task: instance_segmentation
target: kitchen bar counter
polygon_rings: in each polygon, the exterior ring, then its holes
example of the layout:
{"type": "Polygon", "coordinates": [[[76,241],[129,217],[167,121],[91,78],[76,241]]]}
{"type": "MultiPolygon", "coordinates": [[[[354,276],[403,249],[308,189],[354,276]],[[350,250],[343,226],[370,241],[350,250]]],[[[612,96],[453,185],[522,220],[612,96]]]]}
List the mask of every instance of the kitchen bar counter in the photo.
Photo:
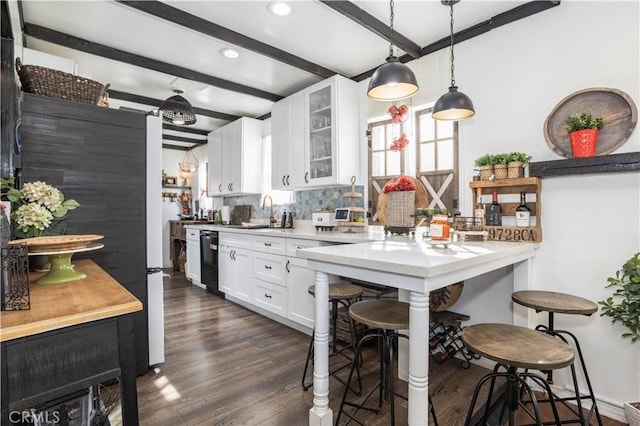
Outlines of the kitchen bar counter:
{"type": "MultiPolygon", "coordinates": [[[[428,346],[429,292],[436,289],[508,266],[513,265],[513,291],[531,288],[531,274],[533,257],[539,244],[492,241],[482,242],[457,242],[449,244],[448,248],[433,248],[420,238],[394,237],[388,240],[297,250],[297,257],[307,259],[307,267],[315,270],[315,320],[313,405],[309,414],[309,423],[313,425],[332,425],[334,415],[329,407],[328,349],[329,335],[328,273],[397,288],[401,290],[400,297],[410,303],[410,320],[408,360],[402,348],[398,358],[404,365],[399,367],[399,375],[409,378],[409,409],[408,420],[410,425],[428,425],[428,346]]],[[[514,323],[520,322],[514,314],[514,323]]]]}
{"type": "Polygon", "coordinates": [[[138,424],[136,379],[133,324],[132,313],[142,310],[142,303],[92,261],[87,259],[74,261],[75,269],[87,274],[86,278],[62,284],[36,284],[32,283],[43,273],[30,273],[30,309],[21,311],[4,311],[0,313],[1,365],[1,424],[8,424],[20,412],[76,393],[114,378],[120,378],[121,405],[123,422],[125,426],[138,424]]]}

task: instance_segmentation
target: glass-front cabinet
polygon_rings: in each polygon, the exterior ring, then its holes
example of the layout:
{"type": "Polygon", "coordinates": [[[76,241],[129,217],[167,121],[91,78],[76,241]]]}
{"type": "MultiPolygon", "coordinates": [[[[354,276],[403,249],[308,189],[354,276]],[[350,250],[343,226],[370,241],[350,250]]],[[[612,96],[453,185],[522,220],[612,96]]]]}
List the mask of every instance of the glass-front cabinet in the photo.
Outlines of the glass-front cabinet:
{"type": "Polygon", "coordinates": [[[309,151],[308,158],[308,181],[317,181],[318,179],[329,178],[333,176],[334,172],[333,125],[334,121],[335,108],[332,106],[333,92],[334,85],[328,85],[314,91],[310,91],[307,96],[308,116],[308,147],[309,151]]]}

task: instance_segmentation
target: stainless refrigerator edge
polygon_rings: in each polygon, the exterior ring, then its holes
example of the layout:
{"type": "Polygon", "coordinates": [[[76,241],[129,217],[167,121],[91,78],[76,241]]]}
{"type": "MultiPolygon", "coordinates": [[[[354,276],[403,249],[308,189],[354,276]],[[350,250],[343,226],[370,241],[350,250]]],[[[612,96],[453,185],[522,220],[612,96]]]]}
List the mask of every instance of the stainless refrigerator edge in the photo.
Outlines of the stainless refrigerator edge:
{"type": "Polygon", "coordinates": [[[146,255],[148,328],[149,344],[149,366],[164,363],[165,359],[164,340],[164,312],[163,289],[162,254],[162,148],[162,121],[160,117],[147,116],[146,177],[146,255]]]}

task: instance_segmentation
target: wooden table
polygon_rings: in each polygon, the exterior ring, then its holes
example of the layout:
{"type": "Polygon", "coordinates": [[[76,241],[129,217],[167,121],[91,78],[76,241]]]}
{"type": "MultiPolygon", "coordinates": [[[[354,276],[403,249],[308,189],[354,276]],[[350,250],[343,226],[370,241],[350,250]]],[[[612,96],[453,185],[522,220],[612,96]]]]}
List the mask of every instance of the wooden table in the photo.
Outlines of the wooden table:
{"type": "Polygon", "coordinates": [[[315,271],[315,319],[313,405],[309,413],[309,425],[333,425],[333,413],[329,407],[328,350],[329,335],[328,273],[397,288],[401,290],[410,304],[410,320],[408,362],[409,408],[408,421],[410,425],[428,425],[428,354],[429,292],[507,266],[513,265],[514,290],[529,290],[531,282],[532,259],[539,244],[492,241],[480,242],[453,242],[447,249],[433,248],[423,242],[421,238],[391,237],[384,241],[303,249],[297,251],[297,257],[307,259],[307,266],[315,271]]]}
{"type": "Polygon", "coordinates": [[[67,395],[114,378],[119,377],[120,382],[123,421],[125,425],[138,425],[138,419],[133,324],[131,313],[142,310],[142,303],[92,261],[87,259],[74,261],[76,270],[86,273],[87,278],[67,283],[48,285],[32,284],[42,273],[30,273],[30,310],[18,311],[4,311],[0,313],[1,370],[1,411],[0,424],[10,424],[9,417],[12,412],[20,411],[67,395]]]}

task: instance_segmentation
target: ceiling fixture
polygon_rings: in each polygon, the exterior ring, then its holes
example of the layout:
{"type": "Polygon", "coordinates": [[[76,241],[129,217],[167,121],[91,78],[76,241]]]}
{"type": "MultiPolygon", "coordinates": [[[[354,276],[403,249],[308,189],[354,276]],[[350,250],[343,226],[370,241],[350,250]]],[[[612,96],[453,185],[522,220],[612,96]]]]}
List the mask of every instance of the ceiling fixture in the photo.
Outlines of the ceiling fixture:
{"type": "Polygon", "coordinates": [[[268,3],[267,8],[269,12],[277,16],[288,16],[291,12],[292,8],[288,3],[280,1],[273,1],[268,3]]]}
{"type": "Polygon", "coordinates": [[[190,173],[194,173],[198,168],[198,161],[194,154],[191,151],[191,149],[188,149],[182,161],[178,163],[179,169],[181,172],[190,173]],[[190,160],[190,157],[193,158],[193,161],[190,160]]]}
{"type": "Polygon", "coordinates": [[[419,89],[415,75],[408,66],[399,62],[397,56],[394,55],[393,36],[394,30],[393,26],[394,12],[394,1],[390,0],[390,37],[391,41],[389,49],[389,55],[386,59],[386,63],[377,68],[370,80],[367,94],[369,98],[378,101],[391,101],[403,99],[414,95],[419,89]]]}
{"type": "Polygon", "coordinates": [[[432,114],[432,118],[438,120],[459,120],[471,117],[476,113],[471,99],[463,93],[458,91],[458,88],[455,83],[454,70],[454,20],[453,5],[461,0],[441,0],[442,5],[450,6],[450,50],[451,72],[451,85],[448,92],[440,97],[436,102],[432,114]]]}
{"type": "Polygon", "coordinates": [[[239,53],[235,49],[229,48],[224,48],[219,51],[221,55],[227,58],[231,59],[235,59],[239,57],[239,53]]]}
{"type": "Polygon", "coordinates": [[[164,121],[179,125],[188,125],[196,123],[196,118],[194,109],[190,103],[185,98],[180,95],[183,91],[179,89],[174,89],[175,95],[170,97],[163,102],[159,109],[160,110],[164,121]]]}

